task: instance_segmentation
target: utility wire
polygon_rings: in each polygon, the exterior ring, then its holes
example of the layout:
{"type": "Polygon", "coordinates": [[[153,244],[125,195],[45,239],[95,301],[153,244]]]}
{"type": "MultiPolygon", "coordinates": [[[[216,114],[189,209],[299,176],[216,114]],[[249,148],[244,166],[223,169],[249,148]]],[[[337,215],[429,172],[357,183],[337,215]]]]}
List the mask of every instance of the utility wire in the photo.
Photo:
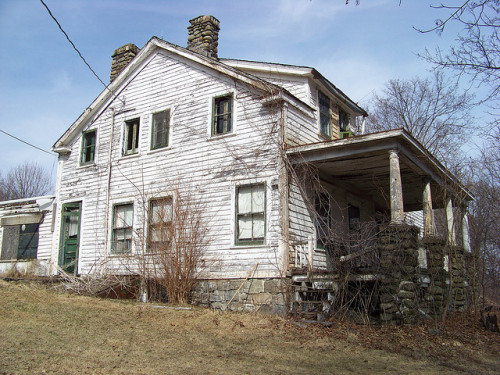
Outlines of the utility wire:
{"type": "Polygon", "coordinates": [[[5,131],[0,129],[0,133],[1,132],[23,143],[32,147],[48,154],[52,156],[54,156],[56,155],[52,153],[34,145],[19,138],[5,131]]]}
{"type": "Polygon", "coordinates": [[[87,62],[75,45],[71,40],[58,21],[44,2],[43,0],[39,0],[46,9],[51,17],[56,23],[58,26],[60,30],[65,36],[68,41],[72,46],[86,65],[97,79],[98,79],[105,88],[107,88],[107,86],[87,62]]]}

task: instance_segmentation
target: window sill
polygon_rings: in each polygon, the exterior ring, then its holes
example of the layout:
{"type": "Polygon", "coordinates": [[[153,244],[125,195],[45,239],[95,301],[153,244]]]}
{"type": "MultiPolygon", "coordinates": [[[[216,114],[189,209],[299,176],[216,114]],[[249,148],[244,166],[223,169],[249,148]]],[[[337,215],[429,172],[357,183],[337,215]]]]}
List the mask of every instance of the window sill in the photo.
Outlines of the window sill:
{"type": "Polygon", "coordinates": [[[264,244],[250,244],[246,243],[248,244],[234,244],[228,248],[232,250],[235,249],[243,249],[264,248],[271,248],[271,245],[263,243],[264,244]]]}
{"type": "Polygon", "coordinates": [[[93,167],[95,169],[97,166],[94,159],[94,161],[93,162],[83,163],[85,164],[80,163],[77,168],[78,169],[89,169],[93,167]]]}
{"type": "Polygon", "coordinates": [[[323,139],[326,141],[330,141],[333,140],[333,136],[328,136],[323,133],[320,132],[318,135],[323,139]]]}
{"type": "Polygon", "coordinates": [[[138,153],[123,155],[117,160],[120,161],[125,160],[132,159],[136,158],[140,156],[140,153],[136,152],[138,153]]]}
{"type": "Polygon", "coordinates": [[[213,135],[210,135],[207,139],[207,141],[211,141],[228,138],[236,136],[237,134],[233,132],[229,133],[213,135]]]}
{"type": "Polygon", "coordinates": [[[154,154],[164,151],[167,151],[172,149],[171,145],[169,145],[164,147],[153,149],[151,149],[146,153],[147,155],[154,154]]]}

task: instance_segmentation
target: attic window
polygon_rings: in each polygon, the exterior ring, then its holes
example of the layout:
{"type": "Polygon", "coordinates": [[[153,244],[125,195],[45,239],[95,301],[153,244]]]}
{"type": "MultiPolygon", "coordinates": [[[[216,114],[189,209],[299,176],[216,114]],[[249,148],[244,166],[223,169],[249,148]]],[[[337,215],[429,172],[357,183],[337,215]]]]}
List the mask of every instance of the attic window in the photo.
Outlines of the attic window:
{"type": "Polygon", "coordinates": [[[124,146],[123,155],[127,155],[134,154],[138,152],[139,138],[139,129],[140,121],[138,118],[125,122],[125,131],[124,146]]]}
{"type": "Polygon", "coordinates": [[[331,122],[330,105],[330,101],[329,97],[324,94],[320,91],[318,93],[319,104],[320,120],[320,133],[327,138],[331,138],[331,122]]]}
{"type": "Polygon", "coordinates": [[[233,101],[233,96],[230,94],[223,96],[214,98],[213,109],[212,131],[212,135],[216,135],[230,133],[232,132],[232,123],[233,101]]]}
{"type": "Polygon", "coordinates": [[[81,162],[81,164],[93,163],[95,158],[96,135],[96,130],[89,130],[91,131],[84,132],[82,136],[81,162]]]}
{"type": "Polygon", "coordinates": [[[169,109],[165,111],[154,113],[152,117],[152,138],[151,149],[156,149],[169,146],[168,145],[169,121],[170,113],[169,109]]]}

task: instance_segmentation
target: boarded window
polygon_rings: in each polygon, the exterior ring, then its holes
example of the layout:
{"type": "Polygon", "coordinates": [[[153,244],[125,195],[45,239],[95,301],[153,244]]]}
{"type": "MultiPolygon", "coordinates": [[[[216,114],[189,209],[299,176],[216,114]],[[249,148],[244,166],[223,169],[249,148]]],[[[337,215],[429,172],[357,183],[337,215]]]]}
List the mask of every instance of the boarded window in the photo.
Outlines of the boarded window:
{"type": "Polygon", "coordinates": [[[91,163],[94,162],[95,157],[96,135],[96,130],[92,130],[84,133],[83,132],[82,139],[81,162],[81,164],[91,163]]]}
{"type": "Polygon", "coordinates": [[[164,111],[153,114],[152,119],[152,138],[151,149],[156,149],[168,146],[169,124],[170,110],[166,110],[164,111]]]}
{"type": "Polygon", "coordinates": [[[128,155],[133,154],[138,152],[139,140],[139,131],[140,119],[133,119],[135,120],[125,121],[125,130],[124,147],[123,154],[128,155]]]}
{"type": "Polygon", "coordinates": [[[37,259],[37,252],[39,236],[39,224],[37,223],[31,224],[11,225],[3,227],[1,260],[8,260],[19,259],[17,260],[33,259],[37,259]]]}
{"type": "Polygon", "coordinates": [[[133,204],[123,204],[114,206],[113,221],[112,246],[112,253],[116,253],[118,254],[131,252],[132,246],[133,215],[133,204]]]}
{"type": "Polygon", "coordinates": [[[233,101],[233,95],[225,95],[227,96],[218,97],[214,99],[213,117],[212,134],[215,135],[223,134],[232,132],[232,123],[233,101]]]}
{"type": "Polygon", "coordinates": [[[168,198],[164,198],[151,200],[149,204],[148,233],[148,251],[155,252],[164,251],[171,248],[172,228],[172,200],[169,196],[168,198]]]}
{"type": "Polygon", "coordinates": [[[237,188],[236,211],[236,242],[242,244],[246,243],[255,244],[263,243],[265,236],[265,184],[253,184],[251,185],[245,185],[237,188]]]}
{"type": "Polygon", "coordinates": [[[326,137],[331,138],[331,123],[330,104],[330,100],[328,96],[319,91],[318,94],[319,99],[320,121],[320,133],[326,137]]]}

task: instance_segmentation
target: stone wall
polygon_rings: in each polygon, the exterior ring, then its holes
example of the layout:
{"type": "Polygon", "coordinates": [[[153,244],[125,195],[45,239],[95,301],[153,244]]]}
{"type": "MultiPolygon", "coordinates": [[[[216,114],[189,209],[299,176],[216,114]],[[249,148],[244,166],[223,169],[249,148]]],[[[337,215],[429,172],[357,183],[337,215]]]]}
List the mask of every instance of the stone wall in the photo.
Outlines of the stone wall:
{"type": "Polygon", "coordinates": [[[219,25],[219,21],[213,16],[199,16],[189,21],[190,25],[188,28],[188,38],[187,49],[212,58],[218,58],[217,54],[219,25]]]}
{"type": "Polygon", "coordinates": [[[135,44],[129,43],[115,50],[112,56],[113,57],[110,76],[110,82],[112,82],[120,73],[132,60],[136,56],[139,51],[139,49],[135,44]]]}
{"type": "Polygon", "coordinates": [[[192,294],[192,303],[196,305],[217,309],[236,311],[259,312],[277,314],[283,314],[287,312],[289,304],[288,293],[290,282],[288,279],[271,278],[273,279],[256,279],[200,280],[192,294]]]}

